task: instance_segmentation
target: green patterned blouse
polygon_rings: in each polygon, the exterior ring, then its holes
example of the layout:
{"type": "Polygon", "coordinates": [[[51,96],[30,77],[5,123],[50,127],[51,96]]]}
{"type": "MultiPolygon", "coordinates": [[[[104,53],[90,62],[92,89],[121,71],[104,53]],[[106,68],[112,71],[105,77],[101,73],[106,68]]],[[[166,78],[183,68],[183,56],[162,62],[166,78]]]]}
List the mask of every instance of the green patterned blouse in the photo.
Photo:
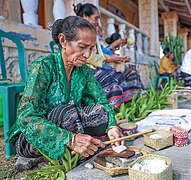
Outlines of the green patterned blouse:
{"type": "Polygon", "coordinates": [[[106,97],[98,81],[94,78],[90,68],[86,64],[81,67],[74,67],[72,74],[71,80],[71,84],[70,88],[68,87],[67,78],[61,54],[59,51],[58,53],[52,54],[48,56],[37,59],[31,66],[30,70],[27,84],[23,95],[18,108],[18,118],[16,122],[13,126],[8,133],[8,141],[14,141],[17,134],[22,132],[29,143],[36,147],[53,159],[57,159],[63,156],[67,143],[71,140],[71,132],[65,130],[58,127],[52,122],[46,119],[46,114],[55,107],[63,104],[67,104],[71,101],[80,106],[82,101],[87,105],[102,104],[108,111],[108,116],[109,120],[108,127],[116,125],[116,121],[114,116],[114,112],[111,106],[108,102],[106,97]]]}

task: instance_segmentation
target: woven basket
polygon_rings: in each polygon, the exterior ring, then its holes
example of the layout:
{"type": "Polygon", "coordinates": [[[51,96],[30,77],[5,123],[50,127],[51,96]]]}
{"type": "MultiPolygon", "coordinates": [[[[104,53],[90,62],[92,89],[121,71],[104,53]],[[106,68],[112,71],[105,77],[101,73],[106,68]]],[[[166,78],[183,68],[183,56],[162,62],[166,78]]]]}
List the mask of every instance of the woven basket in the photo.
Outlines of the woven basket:
{"type": "Polygon", "coordinates": [[[173,134],[171,132],[162,130],[158,130],[156,131],[151,133],[145,134],[144,135],[144,145],[148,146],[156,150],[159,150],[169,146],[172,146],[173,144],[173,134]],[[149,138],[151,137],[149,136],[153,134],[157,134],[161,136],[163,138],[157,139],[149,138]]]}
{"type": "Polygon", "coordinates": [[[166,157],[158,155],[152,154],[149,154],[145,155],[136,159],[136,160],[129,165],[129,179],[132,180],[172,180],[173,178],[172,164],[170,159],[166,157]],[[144,172],[133,169],[132,170],[132,166],[136,163],[139,163],[143,161],[144,160],[150,160],[155,158],[162,160],[166,160],[165,161],[167,165],[167,168],[163,171],[160,173],[152,173],[144,172]]]}
{"type": "MultiPolygon", "coordinates": [[[[100,158],[96,157],[93,161],[95,167],[105,171],[107,173],[111,176],[113,176],[123,174],[128,174],[128,167],[121,167],[107,168],[106,166],[106,162],[104,158],[100,158]]],[[[128,146],[128,148],[126,149],[131,150],[136,152],[140,152],[144,155],[151,153],[150,152],[142,148],[134,146],[128,146]]]]}

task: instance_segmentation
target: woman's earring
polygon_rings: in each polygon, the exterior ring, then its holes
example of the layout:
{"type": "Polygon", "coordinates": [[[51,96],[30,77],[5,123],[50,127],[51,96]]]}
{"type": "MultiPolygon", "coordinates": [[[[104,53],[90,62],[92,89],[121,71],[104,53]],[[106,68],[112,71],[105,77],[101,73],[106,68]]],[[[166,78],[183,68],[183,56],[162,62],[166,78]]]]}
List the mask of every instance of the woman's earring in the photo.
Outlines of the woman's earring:
{"type": "Polygon", "coordinates": [[[62,51],[65,53],[66,52],[66,48],[64,47],[62,47],[62,51]]]}
{"type": "Polygon", "coordinates": [[[63,53],[64,52],[66,51],[66,48],[63,42],[61,45],[63,53]]]}

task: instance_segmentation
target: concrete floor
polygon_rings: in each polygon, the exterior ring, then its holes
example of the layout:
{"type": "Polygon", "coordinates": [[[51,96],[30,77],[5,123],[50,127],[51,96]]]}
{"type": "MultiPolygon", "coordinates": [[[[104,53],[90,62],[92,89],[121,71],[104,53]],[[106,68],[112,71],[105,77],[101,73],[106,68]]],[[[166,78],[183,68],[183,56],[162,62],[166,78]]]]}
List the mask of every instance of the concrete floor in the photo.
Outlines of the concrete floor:
{"type": "MultiPolygon", "coordinates": [[[[188,145],[183,147],[178,147],[174,146],[168,147],[159,151],[156,151],[144,145],[143,138],[144,137],[139,137],[134,141],[126,142],[127,147],[128,146],[138,146],[148,150],[152,153],[160,155],[165,156],[171,159],[172,163],[173,175],[173,180],[190,180],[191,178],[191,133],[190,131],[188,141],[188,145]]],[[[110,176],[105,172],[96,168],[92,169],[88,169],[83,166],[88,162],[92,164],[94,162],[92,162],[95,157],[94,157],[89,160],[83,163],[68,173],[67,172],[66,179],[69,180],[120,180],[128,180],[129,178],[130,177],[126,174],[127,175],[121,175],[113,177],[110,176]]],[[[188,101],[184,99],[185,100],[179,100],[178,107],[180,109],[191,109],[191,103],[188,101]]],[[[167,180],[165,179],[160,179],[163,180],[167,180]]]]}

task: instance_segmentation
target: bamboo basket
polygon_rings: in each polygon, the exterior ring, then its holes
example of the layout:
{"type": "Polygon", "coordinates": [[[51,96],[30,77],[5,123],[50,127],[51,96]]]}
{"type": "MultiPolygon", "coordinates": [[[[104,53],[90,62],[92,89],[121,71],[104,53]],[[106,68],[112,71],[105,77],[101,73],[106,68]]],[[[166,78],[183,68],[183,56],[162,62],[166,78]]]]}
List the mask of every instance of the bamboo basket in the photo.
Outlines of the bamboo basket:
{"type": "Polygon", "coordinates": [[[173,177],[172,164],[170,159],[164,156],[157,155],[153,154],[149,154],[145,155],[136,159],[136,160],[129,165],[129,179],[132,180],[173,180],[173,177]],[[167,168],[165,170],[160,173],[154,173],[144,172],[133,169],[132,170],[132,166],[136,163],[139,163],[143,161],[144,160],[151,160],[155,158],[162,160],[166,160],[165,161],[167,165],[167,168]]]}
{"type": "MultiPolygon", "coordinates": [[[[128,167],[121,167],[107,168],[106,166],[106,162],[104,158],[100,158],[96,157],[93,161],[95,167],[104,171],[110,175],[110,176],[114,176],[122,174],[128,174],[128,167]]],[[[128,146],[128,148],[126,149],[131,150],[136,152],[140,152],[144,155],[151,153],[150,152],[142,148],[134,146],[128,146]]]]}
{"type": "Polygon", "coordinates": [[[173,144],[173,134],[171,132],[163,130],[158,130],[156,131],[151,133],[145,134],[144,135],[144,145],[148,146],[158,151],[159,150],[169,146],[172,146],[173,144]],[[151,137],[149,136],[153,134],[157,134],[161,136],[163,138],[157,139],[149,138],[151,137]]]}

